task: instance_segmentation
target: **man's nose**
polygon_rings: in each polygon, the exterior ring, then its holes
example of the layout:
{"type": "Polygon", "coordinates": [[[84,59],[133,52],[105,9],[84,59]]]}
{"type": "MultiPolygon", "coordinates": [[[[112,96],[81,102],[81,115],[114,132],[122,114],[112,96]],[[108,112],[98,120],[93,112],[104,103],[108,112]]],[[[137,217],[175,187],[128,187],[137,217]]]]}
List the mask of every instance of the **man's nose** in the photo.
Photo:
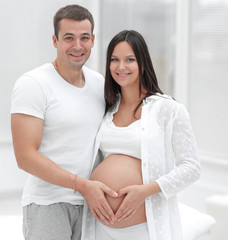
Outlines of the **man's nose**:
{"type": "Polygon", "coordinates": [[[80,39],[75,39],[74,46],[73,46],[75,50],[81,50],[82,46],[81,48],[81,43],[80,39]]]}

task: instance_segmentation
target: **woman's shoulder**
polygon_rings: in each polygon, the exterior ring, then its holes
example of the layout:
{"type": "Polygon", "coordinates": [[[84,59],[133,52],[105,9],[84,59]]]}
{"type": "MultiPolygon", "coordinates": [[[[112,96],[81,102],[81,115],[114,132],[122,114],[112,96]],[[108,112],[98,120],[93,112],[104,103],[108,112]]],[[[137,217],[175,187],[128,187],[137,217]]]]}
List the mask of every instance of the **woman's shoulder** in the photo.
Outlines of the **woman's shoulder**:
{"type": "Polygon", "coordinates": [[[164,106],[164,105],[176,107],[179,106],[180,102],[179,104],[174,98],[169,95],[165,94],[156,93],[156,94],[150,96],[145,99],[144,104],[148,104],[151,105],[155,104],[164,106]]]}
{"type": "Polygon", "coordinates": [[[145,99],[144,104],[148,105],[150,110],[153,110],[152,109],[161,114],[170,115],[174,115],[181,109],[185,109],[184,105],[177,101],[172,97],[166,94],[163,94],[157,93],[155,94],[150,96],[145,99]]]}
{"type": "Polygon", "coordinates": [[[169,100],[173,99],[170,95],[158,93],[154,93],[156,94],[151,95],[145,99],[149,100],[152,99],[158,99],[156,100],[160,99],[158,100],[165,99],[169,99],[169,100]]]}

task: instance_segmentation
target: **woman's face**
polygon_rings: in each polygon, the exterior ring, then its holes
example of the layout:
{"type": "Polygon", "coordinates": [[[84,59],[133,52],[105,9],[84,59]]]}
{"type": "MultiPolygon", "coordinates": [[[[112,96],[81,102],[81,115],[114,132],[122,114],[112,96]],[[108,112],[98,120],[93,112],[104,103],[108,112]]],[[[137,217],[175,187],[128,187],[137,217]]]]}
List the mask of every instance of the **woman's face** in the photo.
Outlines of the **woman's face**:
{"type": "Polygon", "coordinates": [[[122,41],[116,45],[111,56],[110,69],[111,74],[116,83],[120,85],[120,87],[134,87],[138,88],[139,86],[139,69],[137,61],[133,50],[129,43],[125,41],[122,41]]]}

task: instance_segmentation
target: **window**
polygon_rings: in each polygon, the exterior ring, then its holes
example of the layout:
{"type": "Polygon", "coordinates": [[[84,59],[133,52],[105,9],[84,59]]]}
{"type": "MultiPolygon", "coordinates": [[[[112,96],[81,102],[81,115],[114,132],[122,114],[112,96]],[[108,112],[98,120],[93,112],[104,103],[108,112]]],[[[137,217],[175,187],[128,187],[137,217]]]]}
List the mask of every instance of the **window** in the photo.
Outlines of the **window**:
{"type": "Polygon", "coordinates": [[[227,0],[191,0],[189,7],[190,15],[189,22],[190,26],[189,31],[189,79],[187,95],[188,95],[188,105],[193,124],[194,130],[198,141],[200,152],[205,159],[215,161],[228,159],[228,73],[228,4],[227,0]]]}

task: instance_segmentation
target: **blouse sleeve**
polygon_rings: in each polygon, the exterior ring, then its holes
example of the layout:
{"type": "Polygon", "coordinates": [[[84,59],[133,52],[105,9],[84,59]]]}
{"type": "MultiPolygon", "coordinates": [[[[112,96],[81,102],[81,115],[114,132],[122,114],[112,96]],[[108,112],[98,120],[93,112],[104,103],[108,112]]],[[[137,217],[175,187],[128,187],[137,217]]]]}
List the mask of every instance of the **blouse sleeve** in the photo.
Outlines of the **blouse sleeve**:
{"type": "Polygon", "coordinates": [[[162,176],[157,180],[156,180],[160,187],[162,191],[162,195],[167,199],[175,195],[180,191],[194,182],[199,179],[200,175],[200,164],[198,156],[198,151],[196,141],[192,129],[189,115],[185,108],[182,104],[179,104],[179,107],[177,111],[173,121],[172,138],[172,144],[175,161],[175,167],[170,171],[166,174],[162,176]]]}

